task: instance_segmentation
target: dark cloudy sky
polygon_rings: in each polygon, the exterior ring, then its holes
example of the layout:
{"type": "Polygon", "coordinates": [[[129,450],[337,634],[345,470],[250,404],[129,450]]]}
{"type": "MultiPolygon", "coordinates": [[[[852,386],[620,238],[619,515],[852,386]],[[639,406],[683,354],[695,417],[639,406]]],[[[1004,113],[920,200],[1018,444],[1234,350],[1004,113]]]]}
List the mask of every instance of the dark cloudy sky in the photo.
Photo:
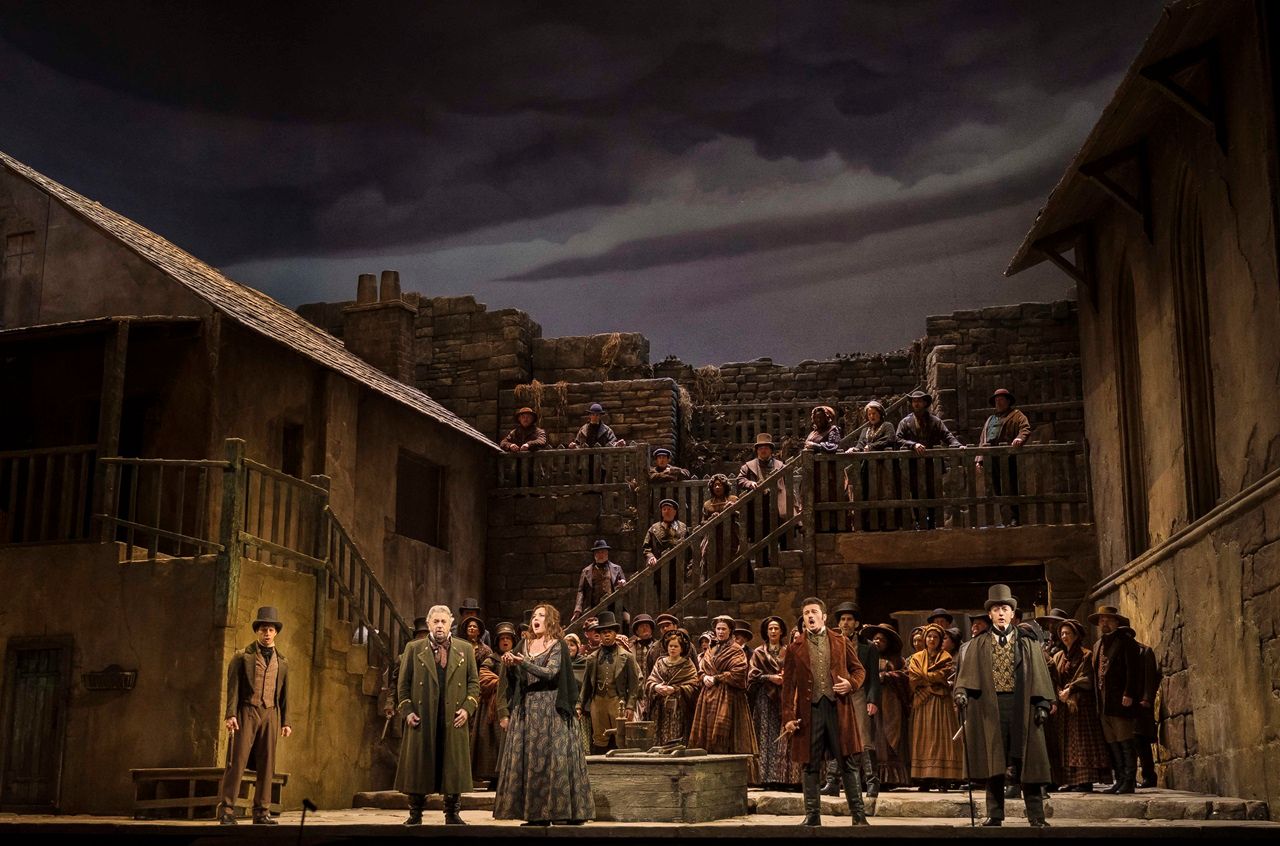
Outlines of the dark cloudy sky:
{"type": "Polygon", "coordinates": [[[671,353],[698,364],[772,356],[779,361],[899,348],[923,332],[924,316],[967,307],[1061,297],[1072,291],[1065,277],[1044,266],[1008,281],[999,273],[1160,14],[1158,0],[775,2],[537,2],[133,3],[0,0],[0,149],[152,228],[231,275],[288,303],[352,298],[357,273],[397,267],[407,288],[431,294],[472,293],[492,307],[524,307],[553,335],[635,330],[649,335],[655,361],[671,353]]]}

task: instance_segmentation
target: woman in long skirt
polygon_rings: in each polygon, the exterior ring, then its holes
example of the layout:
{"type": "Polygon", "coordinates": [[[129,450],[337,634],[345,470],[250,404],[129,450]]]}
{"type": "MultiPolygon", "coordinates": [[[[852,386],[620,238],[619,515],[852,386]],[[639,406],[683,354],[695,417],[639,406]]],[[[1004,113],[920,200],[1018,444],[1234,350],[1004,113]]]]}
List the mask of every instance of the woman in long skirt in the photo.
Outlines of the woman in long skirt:
{"type": "Polygon", "coordinates": [[[907,668],[901,656],[902,642],[896,630],[888,624],[864,626],[863,633],[870,636],[879,653],[878,667],[880,680],[881,700],[877,714],[873,719],[878,767],[878,774],[883,790],[908,785],[910,781],[909,758],[909,735],[910,693],[907,668]]]}
{"type": "MultiPolygon", "coordinates": [[[[570,633],[564,637],[569,649],[574,676],[580,690],[585,674],[587,659],[585,648],[580,639],[576,634],[570,633]]],[[[584,714],[579,716],[578,721],[584,756],[590,754],[590,745],[591,731],[588,717],[584,714]]]]}
{"type": "Polygon", "coordinates": [[[1075,792],[1092,792],[1094,783],[1109,783],[1111,779],[1111,766],[1093,691],[1095,682],[1090,650],[1084,647],[1085,627],[1073,618],[1060,623],[1058,630],[1063,649],[1054,656],[1059,714],[1063,730],[1059,765],[1053,769],[1063,772],[1061,788],[1075,792]]]}
{"type": "Polygon", "coordinates": [[[788,630],[781,617],[771,616],[762,621],[760,631],[764,644],[755,648],[750,655],[748,674],[748,695],[759,753],[759,781],[765,787],[776,787],[800,784],[802,766],[792,763],[789,745],[778,743],[782,723],[780,696],[782,680],[782,667],[786,652],[785,639],[788,630]]]}
{"type": "Polygon", "coordinates": [[[698,693],[701,685],[696,666],[691,658],[692,644],[686,631],[678,628],[668,632],[661,641],[667,652],[656,659],[643,688],[651,703],[649,716],[655,723],[655,745],[663,745],[688,739],[698,693]]]}
{"type": "Polygon", "coordinates": [[[535,607],[530,622],[530,636],[522,652],[507,652],[502,659],[508,681],[510,700],[510,720],[501,759],[493,814],[495,819],[525,819],[526,825],[545,826],[555,822],[577,825],[596,816],[575,710],[578,690],[568,646],[563,640],[558,611],[548,604],[535,607]]]}
{"type": "Polygon", "coordinates": [[[952,656],[940,648],[945,631],[935,623],[924,627],[925,648],[912,656],[908,666],[909,682],[912,694],[911,747],[911,776],[919,782],[919,789],[927,792],[932,786],[944,791],[946,782],[959,782],[963,777],[963,751],[959,738],[953,739],[958,732],[958,719],[952,700],[952,688],[955,672],[952,656]]]}

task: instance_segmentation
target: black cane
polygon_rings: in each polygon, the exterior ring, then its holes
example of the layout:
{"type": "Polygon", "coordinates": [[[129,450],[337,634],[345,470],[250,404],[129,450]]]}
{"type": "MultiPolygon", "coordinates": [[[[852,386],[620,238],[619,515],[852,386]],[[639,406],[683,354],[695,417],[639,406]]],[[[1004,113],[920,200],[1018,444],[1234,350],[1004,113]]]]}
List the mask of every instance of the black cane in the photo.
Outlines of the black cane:
{"type": "Polygon", "coordinates": [[[303,798],[302,803],[303,808],[298,835],[298,844],[301,846],[303,838],[303,831],[305,824],[307,811],[316,812],[318,807],[308,798],[303,798]]]}
{"type": "Polygon", "coordinates": [[[971,827],[976,827],[976,815],[973,797],[973,777],[968,758],[966,723],[967,706],[958,709],[960,728],[959,734],[962,735],[962,750],[968,793],[968,799],[971,821],[971,827]]]}

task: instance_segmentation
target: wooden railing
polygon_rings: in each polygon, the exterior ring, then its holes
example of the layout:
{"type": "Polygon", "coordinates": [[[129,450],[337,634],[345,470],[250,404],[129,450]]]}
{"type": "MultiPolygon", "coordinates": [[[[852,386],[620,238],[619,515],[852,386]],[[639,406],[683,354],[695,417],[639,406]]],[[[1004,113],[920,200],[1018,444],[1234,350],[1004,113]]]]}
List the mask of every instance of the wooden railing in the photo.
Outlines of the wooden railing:
{"type": "Polygon", "coordinates": [[[840,400],[821,399],[789,400],[776,402],[711,405],[700,407],[694,416],[694,437],[703,442],[714,445],[726,451],[738,451],[751,448],[758,434],[769,433],[779,444],[787,437],[803,440],[810,429],[810,416],[814,406],[825,405],[833,407],[840,419],[844,417],[843,409],[860,409],[866,400],[846,399],[840,400]]]}
{"type": "Polygon", "coordinates": [[[124,544],[125,560],[156,560],[161,557],[188,557],[221,552],[226,546],[218,537],[219,527],[218,513],[227,466],[225,461],[106,457],[99,459],[113,479],[98,517],[103,527],[103,539],[124,544]]]}
{"type": "Polygon", "coordinates": [[[957,365],[958,401],[957,419],[965,432],[977,435],[986,419],[993,412],[987,400],[996,388],[1005,387],[1015,394],[1018,408],[1026,414],[1034,426],[1046,424],[1065,424],[1071,428],[1059,433],[1059,439],[1066,439],[1065,434],[1081,434],[1083,425],[1083,388],[1080,357],[1071,357],[975,366],[957,365]]]}
{"type": "Polygon", "coordinates": [[[326,554],[324,562],[327,574],[327,597],[337,601],[339,620],[362,623],[372,639],[376,639],[388,660],[395,661],[412,636],[411,627],[402,616],[344,527],[327,505],[323,508],[326,554]]]}
{"type": "Polygon", "coordinates": [[[250,459],[243,459],[244,514],[240,536],[244,556],[277,566],[290,566],[307,571],[323,566],[326,551],[323,518],[328,499],[328,491],[322,482],[323,477],[307,482],[250,459]]]}
{"type": "MultiPolygon", "coordinates": [[[[909,393],[896,396],[885,406],[884,419],[896,426],[896,422],[908,413],[910,408],[909,393]]],[[[840,444],[842,449],[847,449],[856,445],[862,433],[869,425],[863,416],[863,408],[857,409],[859,425],[844,434],[840,444]]]]}
{"type": "Polygon", "coordinates": [[[776,566],[798,524],[796,470],[800,460],[799,456],[786,462],[753,489],[743,493],[734,504],[692,530],[684,540],[629,578],[627,582],[569,624],[567,631],[578,632],[586,619],[607,610],[619,613],[625,609],[683,609],[694,600],[714,591],[721,599],[732,583],[751,582],[753,566],[776,566]],[[785,494],[787,507],[780,515],[777,497],[779,487],[785,494]]]}
{"type": "Polygon", "coordinates": [[[648,472],[649,446],[642,444],[633,444],[625,447],[578,449],[547,449],[530,452],[504,454],[498,461],[497,488],[505,489],[557,487],[568,493],[577,490],[596,490],[602,485],[632,483],[648,472]]]}
{"type": "Polygon", "coordinates": [[[878,531],[918,528],[983,528],[1014,525],[1059,525],[1091,523],[1086,457],[1083,443],[1052,443],[1007,447],[927,450],[923,455],[908,450],[813,456],[811,474],[806,482],[806,504],[817,532],[878,531]]]}
{"type": "Polygon", "coordinates": [[[20,451],[0,452],[0,544],[64,542],[86,540],[90,537],[96,449],[94,444],[20,451]]]}

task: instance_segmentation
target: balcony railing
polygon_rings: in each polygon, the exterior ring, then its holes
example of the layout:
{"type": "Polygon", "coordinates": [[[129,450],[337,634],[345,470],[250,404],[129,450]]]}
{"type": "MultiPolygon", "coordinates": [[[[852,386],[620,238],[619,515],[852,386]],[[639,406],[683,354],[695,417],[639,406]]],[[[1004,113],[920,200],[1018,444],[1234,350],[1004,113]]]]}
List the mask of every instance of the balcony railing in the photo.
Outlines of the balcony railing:
{"type": "Polygon", "coordinates": [[[0,544],[26,544],[86,540],[90,537],[96,449],[95,444],[0,453],[0,544]]]}

